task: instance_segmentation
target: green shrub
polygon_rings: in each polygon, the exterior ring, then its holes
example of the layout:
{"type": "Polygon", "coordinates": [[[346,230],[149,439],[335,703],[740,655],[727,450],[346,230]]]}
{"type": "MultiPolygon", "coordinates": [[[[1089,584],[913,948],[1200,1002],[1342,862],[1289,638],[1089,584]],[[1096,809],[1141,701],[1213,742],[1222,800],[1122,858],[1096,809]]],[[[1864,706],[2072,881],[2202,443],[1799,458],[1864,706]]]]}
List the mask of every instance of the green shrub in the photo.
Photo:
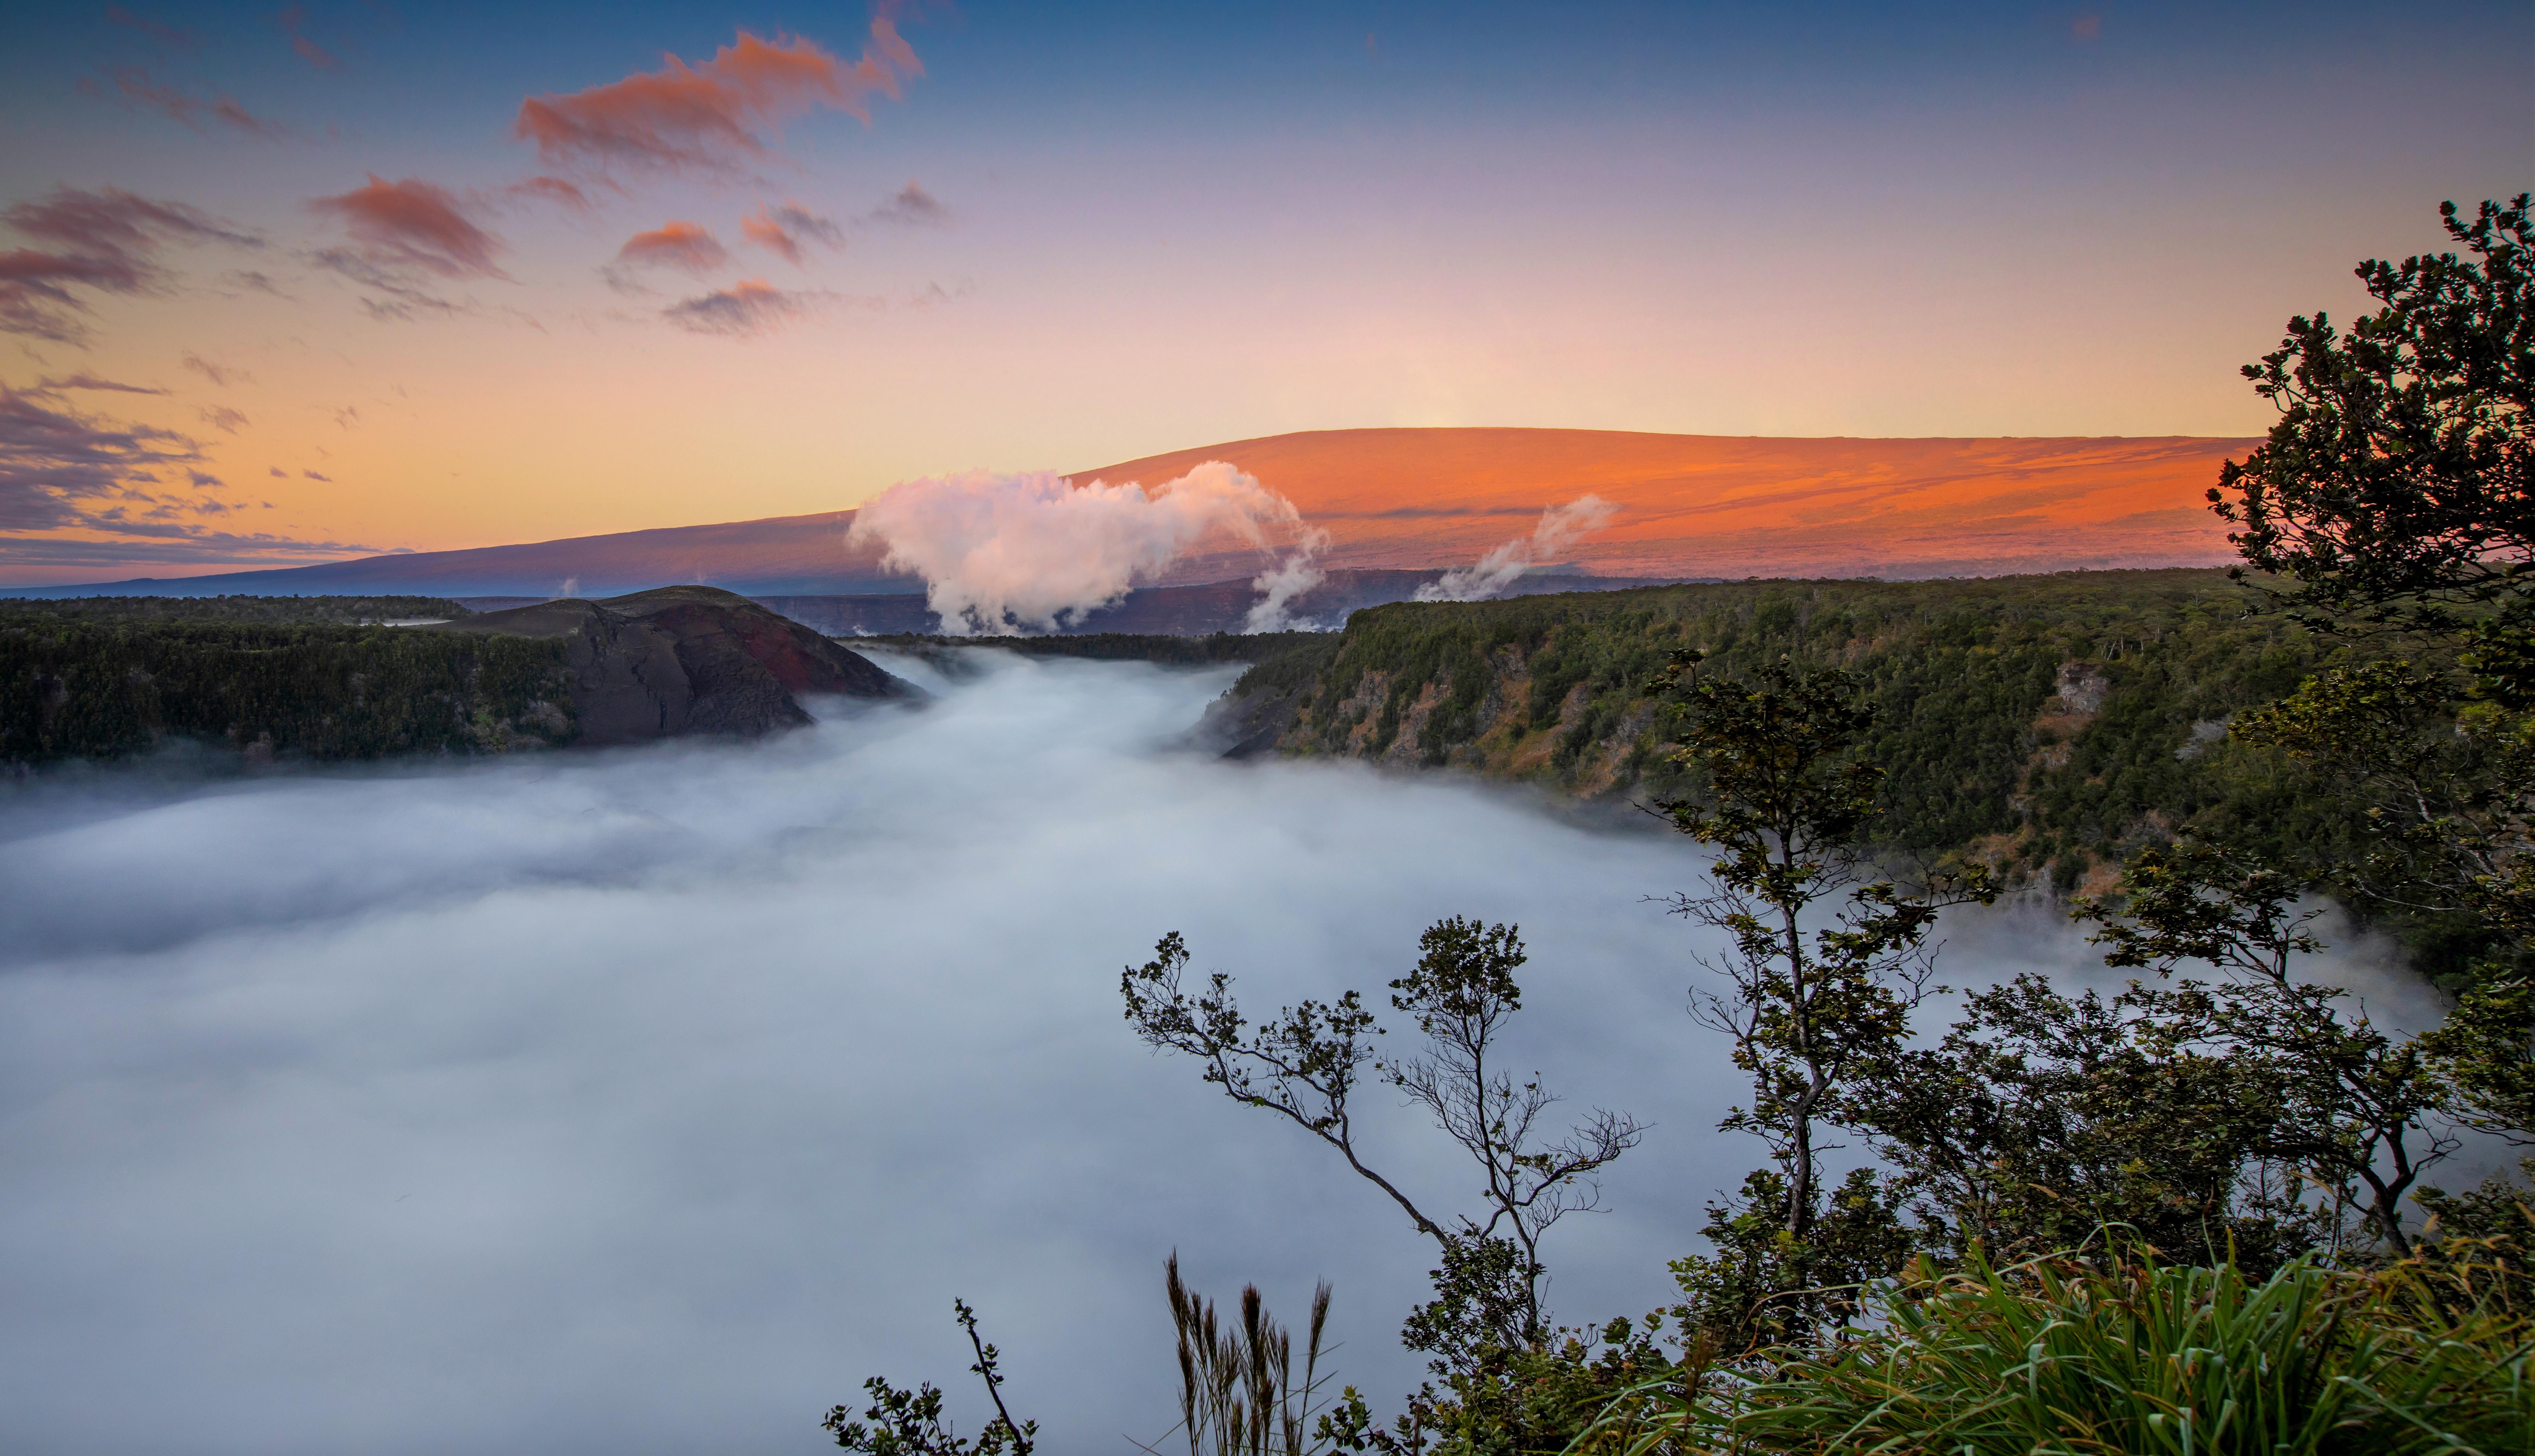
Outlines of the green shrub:
{"type": "Polygon", "coordinates": [[[1926,1262],[1878,1297],[1876,1330],[1838,1347],[1767,1353],[1755,1366],[1674,1372],[1616,1401],[1571,1449],[1620,1456],[1686,1456],[1690,1453],[1874,1452],[1989,1456],[2261,1453],[2265,1456],[2488,1456],[2535,1449],[2535,1381],[2530,1381],[2530,1322],[2515,1303],[2524,1283],[2507,1244],[2459,1244],[2374,1272],[2347,1272],[2302,1258],[2256,1282],[2237,1269],[2045,1259],[1997,1268],[1976,1253],[1948,1274],[1926,1262]]]}

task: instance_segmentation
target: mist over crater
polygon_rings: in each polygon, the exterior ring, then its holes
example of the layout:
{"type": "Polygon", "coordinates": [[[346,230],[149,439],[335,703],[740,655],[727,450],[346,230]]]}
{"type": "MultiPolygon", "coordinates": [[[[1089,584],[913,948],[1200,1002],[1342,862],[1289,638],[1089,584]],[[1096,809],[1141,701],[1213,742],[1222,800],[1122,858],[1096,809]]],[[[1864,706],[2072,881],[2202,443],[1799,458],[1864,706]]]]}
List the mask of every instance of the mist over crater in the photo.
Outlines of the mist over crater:
{"type": "MultiPolygon", "coordinates": [[[[1139,1045],[1119,1016],[1118,969],[1183,930],[1203,970],[1230,970],[1254,1012],[1400,976],[1426,924],[1452,913],[1518,923],[1532,950],[1516,1053],[1581,1109],[1622,1106],[1654,1128],[1604,1182],[1609,1210],[1557,1231],[1551,1303],[1570,1321],[1639,1312],[1714,1193],[1739,1183],[1760,1150],[1712,1125],[1746,1091],[1722,1053],[1681,1013],[1695,933],[1649,900],[1690,884],[1697,861],[1678,836],[1578,826],[1515,794],[1333,763],[1226,763],[1183,746],[1188,728],[1235,675],[979,653],[980,675],[953,683],[902,657],[886,664],[936,691],[929,705],[841,712],[777,741],[211,780],[175,767],[38,780],[0,801],[0,1267],[9,1271],[0,1399],[24,1450],[123,1452],[168,1438],[208,1452],[814,1450],[819,1416],[874,1373],[940,1382],[974,1428],[952,1298],[976,1304],[1050,1456],[1156,1438],[1175,1419],[1160,1262],[1175,1247],[1196,1286],[1220,1295],[1254,1279],[1287,1311],[1330,1278],[1339,1378],[1376,1394],[1412,1387],[1419,1365],[1394,1340],[1432,1257],[1388,1202],[1294,1128],[1239,1107],[1139,1045]]],[[[2080,974],[2087,948],[2051,922],[1967,924],[1947,965],[1960,979],[2035,963],[2080,974]]],[[[1447,1205],[1467,1176],[1412,1114],[1377,1096],[1363,1118],[1372,1154],[1447,1205]]]]}

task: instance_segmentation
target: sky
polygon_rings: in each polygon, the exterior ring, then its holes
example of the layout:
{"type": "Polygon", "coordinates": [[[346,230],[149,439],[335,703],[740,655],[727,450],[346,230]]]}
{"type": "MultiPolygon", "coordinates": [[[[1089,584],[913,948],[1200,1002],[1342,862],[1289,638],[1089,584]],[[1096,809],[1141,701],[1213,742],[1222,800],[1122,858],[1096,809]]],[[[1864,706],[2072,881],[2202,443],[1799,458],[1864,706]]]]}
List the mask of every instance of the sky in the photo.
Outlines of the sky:
{"type": "Polygon", "coordinates": [[[0,86],[0,577],[160,576],[846,509],[899,481],[965,470],[1068,470],[1285,431],[1384,426],[1511,425],[1774,436],[2253,435],[2269,419],[2235,370],[2272,344],[2289,314],[2356,305],[2355,263],[2441,247],[2437,204],[2511,194],[2535,180],[2534,14],[2522,6],[1222,5],[222,6],[138,0],[12,16],[0,86]]]}

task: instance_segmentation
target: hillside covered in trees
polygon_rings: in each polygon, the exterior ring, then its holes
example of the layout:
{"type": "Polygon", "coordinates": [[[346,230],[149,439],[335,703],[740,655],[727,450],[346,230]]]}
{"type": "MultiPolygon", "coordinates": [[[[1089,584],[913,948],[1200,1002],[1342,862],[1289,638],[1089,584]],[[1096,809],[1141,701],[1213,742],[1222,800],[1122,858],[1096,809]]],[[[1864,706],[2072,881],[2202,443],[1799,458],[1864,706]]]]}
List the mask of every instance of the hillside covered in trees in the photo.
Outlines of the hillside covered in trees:
{"type": "Polygon", "coordinates": [[[1906,582],[1822,580],[1696,584],[1470,603],[1399,604],[1358,612],[1343,631],[1253,667],[1214,711],[1216,727],[1252,754],[1351,757],[1400,766],[1450,767],[1542,784],[1578,797],[1678,796],[1700,787],[1666,758],[1668,655],[1685,647],[1704,653],[1700,674],[1736,678],[1782,659],[1799,668],[1844,667],[1864,675],[1876,716],[1866,755],[1888,775],[1872,838],[1885,848],[1926,858],[1976,857],[2014,879],[2046,878],[2060,889],[2097,889],[2137,845],[2191,826],[2309,844],[2349,840],[2348,818],[2292,763],[2231,741],[2225,727],[2239,711],[2282,698],[2315,671],[2398,649],[2395,639],[2322,638],[2281,615],[2257,612],[2263,598],[2222,572],[2176,570],[1906,582]]]}
{"type": "Polygon", "coordinates": [[[482,615],[435,598],[84,599],[0,604],[0,768],[134,757],[173,738],[239,752],[251,758],[368,759],[402,754],[493,754],[579,744],[600,746],[697,734],[751,737],[811,722],[795,694],[900,699],[921,695],[851,650],[729,592],[690,585],[594,602],[576,599],[482,615]]]}
{"type": "Polygon", "coordinates": [[[566,743],[574,736],[563,644],[515,637],[460,637],[357,623],[360,618],[464,617],[456,603],[416,598],[221,599],[112,599],[0,604],[0,764],[27,766],[72,758],[110,759],[145,753],[168,738],[192,739],[265,758],[366,758],[416,752],[474,753],[566,743]]]}

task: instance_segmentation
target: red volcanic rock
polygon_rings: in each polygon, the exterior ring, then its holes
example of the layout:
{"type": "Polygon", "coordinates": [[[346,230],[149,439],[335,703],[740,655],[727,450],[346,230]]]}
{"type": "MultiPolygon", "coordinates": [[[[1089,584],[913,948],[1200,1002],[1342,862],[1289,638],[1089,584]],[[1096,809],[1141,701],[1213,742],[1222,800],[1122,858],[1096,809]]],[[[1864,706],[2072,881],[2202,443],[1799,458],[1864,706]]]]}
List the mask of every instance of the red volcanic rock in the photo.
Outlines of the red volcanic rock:
{"type": "Polygon", "coordinates": [[[741,661],[754,664],[789,693],[872,697],[901,696],[908,687],[860,655],[800,624],[733,593],[700,585],[681,585],[608,599],[600,604],[609,610],[642,622],[673,637],[681,659],[698,667],[742,674],[741,661]]]}

